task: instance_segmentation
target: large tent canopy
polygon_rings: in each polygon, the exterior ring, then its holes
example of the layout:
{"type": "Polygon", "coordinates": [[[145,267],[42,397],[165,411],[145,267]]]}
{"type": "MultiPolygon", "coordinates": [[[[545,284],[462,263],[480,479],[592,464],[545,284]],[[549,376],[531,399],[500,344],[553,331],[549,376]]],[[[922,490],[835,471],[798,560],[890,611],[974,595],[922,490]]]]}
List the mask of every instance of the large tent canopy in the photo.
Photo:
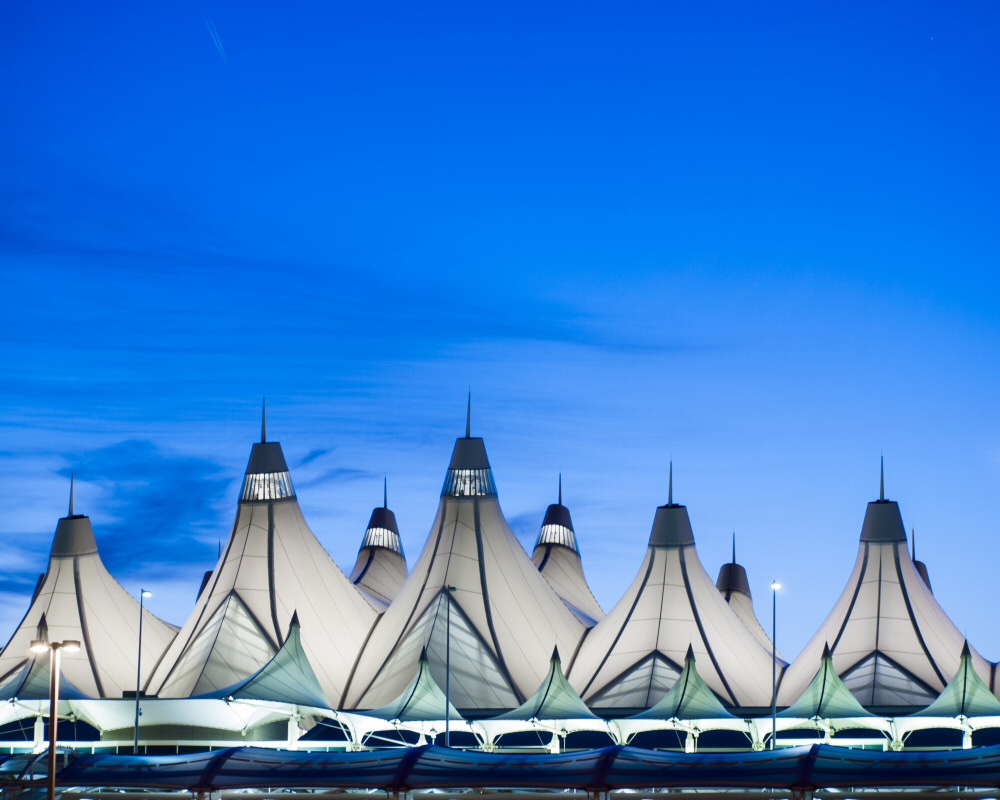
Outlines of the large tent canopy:
{"type": "Polygon", "coordinates": [[[437,684],[445,684],[445,666],[450,656],[452,699],[457,708],[500,711],[518,706],[539,684],[546,673],[553,646],[573,653],[585,628],[540,575],[508,525],[499,504],[493,475],[482,438],[471,438],[468,416],[465,437],[457,439],[442,491],[438,511],[425,546],[399,596],[380,619],[356,667],[346,697],[345,707],[363,709],[381,706],[398,697],[415,674],[421,652],[425,650],[437,684]]]}
{"type": "MultiPolygon", "coordinates": [[[[862,706],[886,710],[922,708],[934,700],[958,670],[965,639],[931,593],[930,588],[917,571],[911,558],[898,503],[884,498],[884,471],[878,500],[868,503],[861,533],[857,559],[845,589],[823,624],[784,675],[779,690],[779,705],[788,705],[801,697],[814,674],[828,643],[836,671],[862,706]]],[[[976,672],[987,682],[992,677],[989,663],[972,649],[970,658],[976,672]]]]}
{"type": "MultiPolygon", "coordinates": [[[[74,513],[73,487],[71,482],[69,512],[57,524],[46,571],[40,578],[28,609],[19,626],[0,653],[0,693],[9,691],[21,673],[27,678],[36,674],[35,665],[48,664],[48,656],[40,657],[30,651],[31,641],[38,639],[54,642],[76,640],[81,646],[78,652],[63,651],[60,655],[61,673],[66,682],[84,695],[91,697],[121,698],[124,691],[136,691],[139,648],[140,603],[111,576],[101,560],[89,517],[74,513]]],[[[144,684],[178,630],[143,608],[141,612],[143,627],[140,682],[144,684]]]]}
{"type": "Polygon", "coordinates": [[[262,422],[261,442],[252,446],[234,526],[213,574],[198,598],[195,608],[150,681],[151,692],[167,697],[187,697],[222,690],[258,672],[277,654],[296,611],[302,627],[302,647],[326,696],[334,705],[339,704],[359,652],[375,620],[376,612],[337,566],[307,525],[298,503],[280,444],[266,441],[266,422],[262,422]]]}
{"type": "Polygon", "coordinates": [[[728,706],[761,707],[770,705],[772,690],[772,656],[729,606],[699,561],[687,508],[673,502],[672,466],[667,504],[657,508],[645,557],[631,586],[613,609],[587,634],[568,676],[591,707],[607,712],[648,708],[658,702],[680,677],[689,646],[694,649],[704,681],[728,706]]]}

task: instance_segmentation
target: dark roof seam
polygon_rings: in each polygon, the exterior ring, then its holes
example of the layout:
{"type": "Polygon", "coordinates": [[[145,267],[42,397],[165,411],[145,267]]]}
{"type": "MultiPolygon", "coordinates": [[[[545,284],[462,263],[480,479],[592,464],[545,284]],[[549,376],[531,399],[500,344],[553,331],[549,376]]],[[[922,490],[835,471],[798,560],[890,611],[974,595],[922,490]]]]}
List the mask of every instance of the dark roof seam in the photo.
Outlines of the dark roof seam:
{"type": "Polygon", "coordinates": [[[690,607],[703,642],[710,658],[734,706],[738,706],[739,704],[715,656],[712,648],[708,640],[694,601],[693,594],[687,569],[685,553],[685,548],[680,548],[679,553],[683,579],[690,607]]]}
{"type": "MultiPolygon", "coordinates": [[[[651,554],[648,566],[635,598],[612,643],[589,681],[581,692],[581,696],[585,695],[603,668],[629,623],[637,605],[644,592],[656,559],[657,547],[650,547],[651,554]]],[[[610,679],[605,686],[610,685],[610,679]]]]}
{"type": "Polygon", "coordinates": [[[911,623],[916,636],[923,650],[942,685],[946,686],[948,682],[945,678],[929,650],[917,624],[911,602],[903,579],[900,562],[899,551],[899,546],[897,543],[894,547],[895,566],[900,585],[901,590],[911,623]]]}
{"type": "Polygon", "coordinates": [[[82,633],[89,663],[92,671],[99,697],[104,697],[105,693],[100,679],[90,638],[83,598],[82,588],[80,580],[78,557],[73,557],[73,574],[75,590],[82,633]]]}

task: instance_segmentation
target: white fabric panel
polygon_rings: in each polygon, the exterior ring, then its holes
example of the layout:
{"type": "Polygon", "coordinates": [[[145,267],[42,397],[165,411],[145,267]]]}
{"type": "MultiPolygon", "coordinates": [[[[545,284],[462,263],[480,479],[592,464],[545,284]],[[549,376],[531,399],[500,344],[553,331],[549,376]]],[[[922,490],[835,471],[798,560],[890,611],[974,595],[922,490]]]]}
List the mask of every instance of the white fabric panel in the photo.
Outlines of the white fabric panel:
{"type": "MultiPolygon", "coordinates": [[[[397,599],[379,621],[360,660],[345,707],[370,708],[385,705],[400,694],[415,673],[421,648],[428,643],[432,628],[425,615],[430,605],[437,602],[443,586],[455,586],[454,599],[468,620],[477,638],[514,682],[520,699],[533,692],[546,674],[553,645],[572,654],[584,629],[536,570],[504,519],[497,498],[491,496],[464,498],[442,497],[430,536],[397,599]],[[488,605],[499,650],[498,654],[487,616],[488,605]],[[424,625],[419,635],[410,635],[418,624],[424,625]],[[480,521],[478,532],[476,524],[477,507],[480,521]],[[480,562],[479,545],[484,553],[480,562]]],[[[469,686],[469,708],[497,708],[495,687],[469,686]]],[[[443,682],[443,653],[436,647],[428,654],[435,679],[443,682]]]]}
{"type": "Polygon", "coordinates": [[[407,564],[401,553],[382,547],[364,547],[359,552],[357,561],[350,577],[351,582],[360,589],[378,612],[383,612],[398,594],[407,578],[407,564]]]}
{"type": "Polygon", "coordinates": [[[662,700],[674,686],[680,675],[680,671],[660,654],[657,653],[646,657],[594,695],[590,702],[594,707],[631,709],[651,707],[662,700]]]}
{"type": "Polygon", "coordinates": [[[585,577],[581,559],[577,552],[561,545],[549,544],[536,547],[532,557],[532,562],[538,566],[542,575],[557,594],[584,625],[591,627],[604,617],[604,613],[591,591],[585,577]]]}
{"type": "MultiPolygon", "coordinates": [[[[740,592],[732,592],[728,601],[729,606],[762,646],[767,650],[771,651],[772,645],[770,638],[763,628],[756,615],[751,598],[740,592]]],[[[780,659],[780,651],[776,651],[780,659]]]]}
{"type": "MultiPolygon", "coordinates": [[[[884,705],[876,697],[887,699],[885,705],[925,705],[940,692],[957,671],[965,638],[947,616],[915,569],[905,542],[871,543],[862,542],[847,586],[821,627],[788,669],[779,688],[778,705],[788,705],[802,695],[814,675],[825,645],[830,644],[836,670],[864,705],[884,705]],[[884,670],[871,659],[878,651],[929,688],[929,698],[919,700],[928,692],[915,692],[902,685],[894,669],[889,666],[884,670]],[[866,687],[863,680],[866,675],[877,683],[866,687]],[[849,681],[845,673],[853,668],[854,672],[849,681]],[[935,663],[944,677],[943,682],[934,667],[935,663]],[[908,598],[913,620],[907,608],[908,598]]],[[[977,674],[989,681],[990,665],[976,652],[972,650],[972,662],[977,674]]]]}
{"type": "Polygon", "coordinates": [[[873,654],[843,675],[843,682],[857,700],[864,706],[923,706],[935,699],[935,694],[926,690],[910,675],[891,663],[881,655],[873,654]]]}
{"type": "MultiPolygon", "coordinates": [[[[184,697],[226,686],[250,676],[268,660],[253,664],[254,657],[228,662],[231,673],[223,683],[221,673],[199,686],[200,672],[189,665],[192,660],[227,662],[226,651],[219,652],[223,639],[206,654],[197,646],[203,630],[235,593],[243,603],[247,615],[269,644],[271,657],[287,633],[293,613],[297,612],[301,626],[302,647],[326,695],[334,705],[338,705],[357,655],[377,616],[374,609],[331,559],[306,523],[295,497],[271,502],[240,502],[232,535],[206,589],[202,592],[189,619],[152,678],[151,687],[164,697],[184,697]],[[187,654],[194,648],[199,656],[187,654]],[[269,533],[273,519],[273,537],[269,533]]],[[[264,649],[255,643],[259,659],[264,649]]],[[[234,631],[241,627],[233,621],[234,631]]]]}
{"type": "MultiPolygon", "coordinates": [[[[632,672],[633,667],[652,654],[659,653],[675,664],[683,664],[689,644],[693,648],[702,677],[717,695],[740,706],[760,707],[771,704],[771,653],[761,645],[728,605],[700,563],[694,546],[682,547],[649,547],[635,579],[620,601],[585,639],[568,677],[592,708],[606,708],[595,699],[602,695],[607,701],[626,702],[609,689],[632,672]],[[681,559],[683,553],[689,584],[685,583],[681,559]],[[704,631],[704,638],[698,627],[696,615],[704,631]]],[[[650,705],[660,699],[659,692],[650,690],[650,705]]],[[[637,692],[629,691],[628,698],[637,697],[637,692]]]]}
{"type": "MultiPolygon", "coordinates": [[[[124,690],[135,690],[138,638],[139,604],[107,571],[97,552],[92,550],[84,554],[51,557],[45,577],[37,594],[22,622],[0,654],[0,681],[29,656],[30,642],[35,639],[40,618],[45,613],[50,641],[79,640],[83,648],[77,653],[63,653],[61,657],[61,674],[80,691],[92,697],[120,698],[124,690]],[[78,601],[77,580],[82,607],[78,601]]],[[[143,632],[142,679],[146,680],[177,630],[144,609],[143,632]]],[[[76,525],[89,524],[85,517],[71,519],[76,525]]]]}

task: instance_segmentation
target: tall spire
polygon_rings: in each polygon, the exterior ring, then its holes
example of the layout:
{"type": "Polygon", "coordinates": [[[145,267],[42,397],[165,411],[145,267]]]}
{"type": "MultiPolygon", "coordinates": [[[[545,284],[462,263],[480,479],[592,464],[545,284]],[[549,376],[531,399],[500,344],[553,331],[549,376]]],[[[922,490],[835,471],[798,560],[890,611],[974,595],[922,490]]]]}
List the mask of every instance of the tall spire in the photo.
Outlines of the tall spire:
{"type": "Polygon", "coordinates": [[[736,552],[735,533],[735,529],[732,534],[732,563],[736,565],[736,552]]]}
{"type": "Polygon", "coordinates": [[[266,396],[262,402],[262,411],[261,434],[261,443],[266,443],[266,396]]]}
{"type": "Polygon", "coordinates": [[[672,460],[670,461],[669,472],[668,497],[668,505],[673,505],[672,494],[672,460]]]}
{"type": "Polygon", "coordinates": [[[75,478],[74,473],[71,472],[71,485],[70,490],[68,512],[68,516],[70,517],[74,516],[74,488],[75,478]]]}
{"type": "Polygon", "coordinates": [[[383,508],[387,509],[387,476],[384,476],[384,483],[383,504],[383,508]]]}
{"type": "Polygon", "coordinates": [[[561,472],[559,473],[558,492],[558,503],[560,506],[563,505],[562,494],[562,485],[561,472]]]}
{"type": "Polygon", "coordinates": [[[471,388],[468,393],[467,410],[467,418],[466,425],[465,438],[471,438],[471,388]]]}
{"type": "Polygon", "coordinates": [[[880,502],[884,502],[885,499],[884,494],[884,456],[880,455],[880,502]]]}

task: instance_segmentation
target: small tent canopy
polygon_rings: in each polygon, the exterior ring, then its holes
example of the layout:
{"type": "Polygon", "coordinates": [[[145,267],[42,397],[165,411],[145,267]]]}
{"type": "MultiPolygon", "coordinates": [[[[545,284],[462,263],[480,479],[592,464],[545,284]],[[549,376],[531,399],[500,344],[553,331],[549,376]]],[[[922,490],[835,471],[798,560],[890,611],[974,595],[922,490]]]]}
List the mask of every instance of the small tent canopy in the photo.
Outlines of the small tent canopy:
{"type": "Polygon", "coordinates": [[[607,616],[587,634],[569,671],[569,679],[592,708],[617,715],[651,707],[664,697],[680,676],[688,646],[693,647],[705,682],[727,705],[758,708],[771,705],[772,657],[725,601],[699,560],[687,508],[673,502],[671,467],[667,504],[657,508],[645,557],[631,586],[607,616]]]}
{"type": "Polygon", "coordinates": [[[302,647],[328,700],[338,706],[358,654],[378,614],[333,561],[308,526],[300,508],[280,444],[266,440],[266,416],[262,415],[261,441],[253,445],[243,483],[234,526],[217,565],[185,625],[153,674],[149,688],[162,697],[187,697],[223,690],[259,672],[281,648],[294,611],[302,623],[302,647]]]}
{"type": "MultiPolygon", "coordinates": [[[[48,701],[50,688],[50,652],[45,652],[29,658],[20,669],[9,676],[0,684],[0,701],[27,700],[48,701]]],[[[66,676],[60,670],[59,697],[61,701],[84,699],[88,696],[71,684],[66,676]]]]}
{"type": "MultiPolygon", "coordinates": [[[[485,731],[486,738],[492,745],[500,735],[517,731],[534,730],[544,730],[563,735],[572,732],[586,730],[608,732],[608,724],[590,711],[580,696],[571,686],[563,673],[558,648],[555,648],[551,657],[549,671],[535,693],[517,708],[492,718],[479,721],[476,725],[485,731]]],[[[554,744],[558,745],[558,740],[554,738],[554,744]]]]}
{"type": "Polygon", "coordinates": [[[921,717],[969,717],[1000,716],[1000,701],[992,693],[987,685],[976,672],[973,666],[971,648],[966,640],[962,650],[959,669],[940,695],[927,707],[913,715],[921,717]]]}
{"type": "Polygon", "coordinates": [[[584,573],[576,535],[568,507],[563,506],[562,493],[562,477],[560,473],[558,502],[547,507],[532,555],[532,561],[556,593],[584,625],[591,627],[604,617],[604,613],[591,592],[584,573]]]}
{"type": "Polygon", "coordinates": [[[732,558],[731,562],[722,565],[716,582],[717,587],[730,607],[764,647],[769,650],[772,648],[772,642],[759,621],[754,610],[753,601],[746,569],[736,561],[735,532],[733,536],[732,558]]]}
{"type": "Polygon", "coordinates": [[[288,632],[283,643],[273,658],[255,674],[226,688],[205,694],[201,698],[258,700],[324,709],[330,709],[330,704],[302,647],[299,622],[297,613],[293,613],[288,632]]]}
{"type": "Polygon", "coordinates": [[[669,692],[652,707],[631,717],[616,720],[612,723],[619,733],[619,740],[628,743],[636,734],[647,731],[667,729],[702,730],[746,730],[746,724],[729,713],[698,673],[693,648],[689,646],[683,671],[669,692]]]}
{"type": "Polygon", "coordinates": [[[733,715],[729,713],[698,673],[693,648],[689,645],[685,660],[685,666],[677,681],[668,693],[652,707],[628,719],[671,719],[690,720],[713,719],[734,719],[733,715]]]}
{"type": "Polygon", "coordinates": [[[358,587],[378,612],[384,611],[399,592],[407,577],[407,567],[401,539],[394,514],[387,504],[387,481],[384,480],[383,506],[373,509],[350,579],[353,584],[358,587]]]}
{"type": "Polygon", "coordinates": [[[428,540],[400,594],[378,622],[354,670],[343,708],[352,709],[379,708],[400,696],[416,671],[420,655],[425,649],[430,668],[439,686],[445,684],[445,665],[450,651],[452,701],[459,710],[498,711],[516,707],[542,682],[553,645],[573,653],[585,629],[538,572],[504,518],[483,440],[470,435],[470,419],[467,415],[466,437],[457,438],[428,540]]]}
{"type": "Polygon", "coordinates": [[[447,707],[447,718],[453,720],[462,720],[461,716],[452,704],[448,702],[445,695],[432,676],[426,650],[421,652],[417,673],[401,695],[389,704],[379,708],[357,713],[386,720],[396,720],[404,722],[444,720],[447,707]]]}
{"type": "MultiPolygon", "coordinates": [[[[916,569],[907,546],[907,537],[897,502],[885,499],[883,470],[879,499],[868,504],[861,532],[858,553],[853,570],[842,595],[816,634],[788,669],[779,687],[778,705],[789,705],[804,693],[828,642],[836,670],[847,687],[863,706],[894,714],[927,706],[958,671],[964,636],[945,613],[916,569]]],[[[971,648],[971,662],[976,672],[985,679],[990,675],[990,664],[971,648]]]]}
{"type": "MultiPolygon", "coordinates": [[[[65,651],[60,655],[61,675],[84,696],[120,698],[123,692],[136,689],[139,647],[140,603],[116,581],[103,564],[89,517],[74,513],[74,481],[71,477],[69,513],[57,523],[46,571],[41,577],[29,607],[19,626],[0,654],[0,684],[6,684],[27,667],[30,675],[33,663],[40,663],[29,650],[31,642],[39,637],[51,641],[78,640],[82,648],[74,653],[65,651]]],[[[161,620],[144,607],[141,612],[143,631],[140,681],[144,684],[176,633],[175,627],[161,620]]]]}
{"type": "Polygon", "coordinates": [[[823,719],[835,719],[869,717],[874,716],[865,710],[836,673],[830,649],[826,646],[823,652],[820,668],[802,696],[791,706],[779,713],[780,718],[823,719]]]}

